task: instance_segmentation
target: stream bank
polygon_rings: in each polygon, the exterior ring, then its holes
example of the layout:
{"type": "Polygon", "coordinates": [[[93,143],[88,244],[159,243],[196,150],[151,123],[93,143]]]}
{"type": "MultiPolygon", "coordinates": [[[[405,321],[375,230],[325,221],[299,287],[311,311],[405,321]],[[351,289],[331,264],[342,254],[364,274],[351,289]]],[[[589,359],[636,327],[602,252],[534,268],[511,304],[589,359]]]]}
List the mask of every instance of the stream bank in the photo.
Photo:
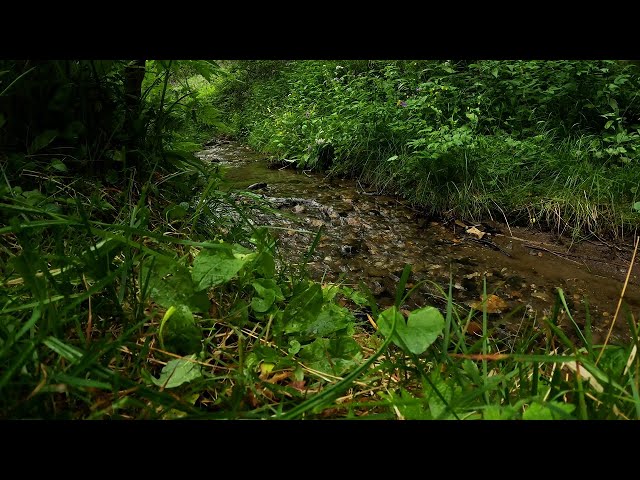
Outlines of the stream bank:
{"type": "MultiPolygon", "coordinates": [[[[632,251],[629,246],[612,245],[600,239],[573,243],[534,228],[516,227],[494,221],[476,225],[459,218],[447,222],[435,221],[396,198],[367,191],[355,180],[325,177],[321,174],[284,168],[271,168],[264,156],[236,142],[220,141],[198,153],[201,160],[217,163],[223,172],[228,190],[237,192],[239,201],[251,203],[251,197],[241,194],[248,187],[272,207],[271,211],[259,211],[253,219],[256,225],[272,227],[284,258],[293,265],[302,262],[319,228],[324,229],[318,245],[308,259],[307,270],[317,281],[338,281],[355,286],[364,281],[381,307],[391,306],[404,264],[413,265],[408,287],[419,285],[406,303],[407,308],[431,305],[442,307],[444,302],[440,289],[447,291],[451,274],[454,286],[454,303],[478,308],[485,277],[490,301],[488,307],[493,328],[506,338],[512,338],[525,328],[542,328],[544,317],[550,316],[559,287],[563,291],[574,320],[581,328],[586,320],[585,309],[588,302],[594,343],[602,342],[611,324],[624,283],[632,251]]],[[[629,311],[636,319],[640,310],[640,270],[636,263],[632,270],[621,310],[614,328],[613,341],[627,342],[629,337],[625,316],[629,311]]],[[[573,329],[571,319],[563,312],[559,318],[559,325],[569,332],[573,329]]]]}

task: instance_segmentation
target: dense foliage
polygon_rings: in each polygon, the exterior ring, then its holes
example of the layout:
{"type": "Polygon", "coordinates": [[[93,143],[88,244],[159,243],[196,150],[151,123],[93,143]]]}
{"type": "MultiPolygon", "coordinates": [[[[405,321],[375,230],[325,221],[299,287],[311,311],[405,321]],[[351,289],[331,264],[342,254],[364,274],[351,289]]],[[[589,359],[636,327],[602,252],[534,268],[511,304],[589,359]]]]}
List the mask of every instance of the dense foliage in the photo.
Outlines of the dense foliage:
{"type": "Polygon", "coordinates": [[[615,62],[366,62],[66,61],[0,61],[0,418],[352,418],[463,419],[640,418],[638,330],[630,316],[633,345],[606,347],[592,344],[589,319],[582,329],[573,320],[561,289],[545,328],[525,332],[509,349],[492,337],[485,306],[480,313],[456,304],[451,291],[441,293],[444,312],[429,305],[409,311],[402,306],[411,293],[409,265],[402,271],[393,306],[380,312],[372,294],[339,284],[312,282],[305,272],[305,264],[323,232],[318,231],[303,259],[284,258],[268,229],[257,229],[249,220],[252,210],[221,189],[218,168],[199,161],[192,153],[216,134],[245,136],[252,145],[307,166],[357,175],[440,211],[449,210],[477,215],[503,206],[511,215],[525,209],[531,219],[558,208],[564,222],[589,229],[602,227],[601,215],[614,226],[632,222],[638,181],[637,76],[630,66],[615,62]],[[561,310],[571,319],[578,345],[556,325],[561,310]],[[473,318],[483,321],[480,335],[469,334],[473,318]]]}
{"type": "Polygon", "coordinates": [[[492,215],[523,223],[538,222],[551,227],[583,233],[622,232],[623,227],[638,224],[640,163],[640,79],[636,64],[614,61],[297,61],[293,62],[255,61],[236,62],[232,66],[233,77],[224,78],[216,102],[237,135],[244,136],[252,146],[277,156],[296,160],[301,167],[330,168],[333,173],[354,175],[379,187],[400,194],[433,213],[448,213],[476,219],[492,215]]]}

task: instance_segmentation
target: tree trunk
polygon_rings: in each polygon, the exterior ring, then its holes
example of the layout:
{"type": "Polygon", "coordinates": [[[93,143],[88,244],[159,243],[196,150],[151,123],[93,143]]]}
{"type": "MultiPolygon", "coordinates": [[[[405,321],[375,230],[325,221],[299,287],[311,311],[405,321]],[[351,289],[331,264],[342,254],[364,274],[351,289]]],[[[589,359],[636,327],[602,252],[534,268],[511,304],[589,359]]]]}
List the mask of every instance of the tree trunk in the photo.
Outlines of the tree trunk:
{"type": "Polygon", "coordinates": [[[134,146],[140,138],[141,130],[141,125],[138,125],[136,121],[139,117],[140,113],[141,93],[141,87],[145,74],[146,60],[133,60],[125,67],[124,78],[124,83],[125,103],[126,107],[124,128],[129,137],[130,148],[134,146]]]}

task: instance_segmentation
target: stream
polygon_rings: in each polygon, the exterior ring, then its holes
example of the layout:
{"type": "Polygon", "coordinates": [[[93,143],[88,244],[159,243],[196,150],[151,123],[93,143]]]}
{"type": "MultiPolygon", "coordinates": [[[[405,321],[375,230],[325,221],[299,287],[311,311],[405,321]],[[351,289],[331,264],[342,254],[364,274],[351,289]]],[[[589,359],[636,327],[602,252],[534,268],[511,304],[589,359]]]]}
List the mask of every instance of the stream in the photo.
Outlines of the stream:
{"type": "MultiPolygon", "coordinates": [[[[517,227],[495,221],[480,224],[461,219],[434,222],[399,198],[380,194],[352,179],[330,178],[322,174],[285,168],[271,168],[265,156],[237,143],[222,140],[198,153],[201,159],[218,164],[226,180],[226,189],[238,192],[237,202],[252,202],[251,197],[239,193],[249,186],[273,208],[271,212],[260,211],[252,218],[256,225],[269,226],[278,240],[283,257],[292,264],[301,264],[319,228],[323,226],[323,233],[315,250],[308,260],[307,270],[316,281],[340,281],[353,287],[363,281],[372,292],[380,308],[393,305],[397,286],[405,264],[413,265],[407,288],[419,285],[403,306],[410,309],[427,305],[443,308],[446,303],[437,285],[446,292],[452,274],[454,303],[479,308],[485,276],[487,285],[489,319],[493,330],[505,338],[514,338],[525,329],[544,327],[543,317],[551,316],[558,288],[562,289],[574,321],[582,328],[585,322],[585,302],[589,303],[594,343],[602,343],[613,320],[633,249],[627,245],[612,245],[602,239],[594,238],[576,244],[535,228],[517,227]]],[[[630,338],[626,318],[629,311],[636,320],[640,311],[640,269],[636,262],[629,279],[621,309],[613,331],[613,342],[627,342],[630,338]]],[[[567,333],[575,331],[570,317],[562,311],[558,323],[567,333]]]]}

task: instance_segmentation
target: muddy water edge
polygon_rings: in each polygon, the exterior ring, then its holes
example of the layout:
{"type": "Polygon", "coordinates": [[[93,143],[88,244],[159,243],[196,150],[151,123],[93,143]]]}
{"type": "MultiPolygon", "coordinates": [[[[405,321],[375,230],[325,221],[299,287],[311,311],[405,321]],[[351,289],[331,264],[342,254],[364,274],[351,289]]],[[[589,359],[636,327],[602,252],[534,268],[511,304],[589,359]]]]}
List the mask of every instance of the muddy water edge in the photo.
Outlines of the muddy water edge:
{"type": "MultiPolygon", "coordinates": [[[[319,228],[323,227],[323,233],[315,250],[308,260],[307,271],[318,281],[340,281],[353,287],[364,281],[382,308],[393,304],[397,285],[405,263],[413,265],[408,287],[427,281],[417,288],[405,304],[404,308],[432,305],[442,308],[446,303],[435,283],[447,292],[451,273],[454,286],[453,295],[455,303],[469,307],[478,305],[483,291],[483,276],[487,282],[487,294],[492,295],[489,307],[492,333],[506,340],[513,339],[524,330],[543,328],[543,318],[550,316],[560,287],[563,291],[574,320],[583,328],[587,302],[591,316],[593,340],[597,343],[603,341],[614,316],[632,253],[630,245],[612,245],[601,239],[592,238],[578,243],[560,240],[555,235],[532,228],[516,227],[493,221],[478,225],[460,218],[446,222],[429,220],[424,214],[397,198],[368,191],[355,180],[331,178],[319,173],[303,172],[288,168],[271,168],[265,157],[236,142],[219,141],[197,154],[203,161],[218,163],[225,179],[225,187],[231,192],[238,191],[237,201],[246,204],[255,201],[239,192],[249,186],[272,208],[271,212],[256,210],[253,220],[256,226],[269,226],[277,238],[282,256],[292,263],[301,263],[319,228]]],[[[625,318],[629,311],[636,320],[640,312],[640,269],[636,263],[631,274],[620,313],[613,331],[613,343],[629,341],[629,330],[625,318]]],[[[562,311],[558,323],[567,333],[575,330],[568,316],[562,311]]]]}

